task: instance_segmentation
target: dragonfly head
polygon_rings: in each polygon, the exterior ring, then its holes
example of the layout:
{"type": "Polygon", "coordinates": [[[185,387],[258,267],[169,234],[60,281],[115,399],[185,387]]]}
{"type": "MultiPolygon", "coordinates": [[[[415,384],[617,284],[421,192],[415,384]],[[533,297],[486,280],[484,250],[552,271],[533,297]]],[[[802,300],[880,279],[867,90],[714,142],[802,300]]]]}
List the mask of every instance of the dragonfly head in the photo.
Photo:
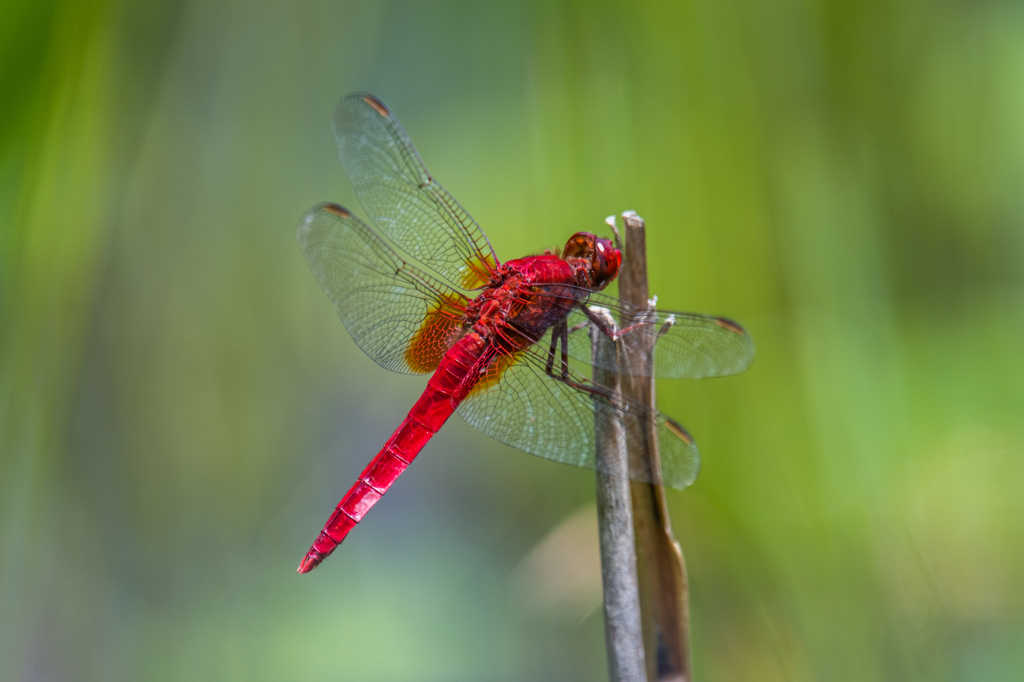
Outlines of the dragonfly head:
{"type": "Polygon", "coordinates": [[[595,290],[601,290],[613,281],[617,275],[621,264],[621,252],[615,248],[610,240],[598,237],[592,233],[578,232],[569,239],[562,253],[562,258],[574,264],[582,261],[587,267],[591,285],[595,290]]]}

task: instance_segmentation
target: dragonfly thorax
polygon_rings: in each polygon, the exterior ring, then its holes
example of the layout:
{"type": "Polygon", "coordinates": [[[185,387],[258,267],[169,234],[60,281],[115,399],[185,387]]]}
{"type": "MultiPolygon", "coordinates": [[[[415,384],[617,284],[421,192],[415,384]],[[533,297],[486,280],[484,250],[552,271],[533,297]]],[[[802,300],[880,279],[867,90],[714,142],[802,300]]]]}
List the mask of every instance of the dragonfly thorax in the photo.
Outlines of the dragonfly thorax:
{"type": "Polygon", "coordinates": [[[487,335],[498,327],[504,325],[508,317],[514,313],[518,303],[522,301],[521,294],[524,284],[522,273],[504,264],[497,268],[489,286],[467,305],[464,328],[472,329],[481,334],[487,335]]]}

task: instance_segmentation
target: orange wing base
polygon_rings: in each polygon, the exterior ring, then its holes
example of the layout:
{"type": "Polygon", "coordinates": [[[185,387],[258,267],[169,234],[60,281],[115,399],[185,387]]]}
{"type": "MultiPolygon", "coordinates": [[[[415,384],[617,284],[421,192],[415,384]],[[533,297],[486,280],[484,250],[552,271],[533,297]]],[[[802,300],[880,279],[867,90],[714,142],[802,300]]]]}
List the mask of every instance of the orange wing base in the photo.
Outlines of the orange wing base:
{"type": "Polygon", "coordinates": [[[465,262],[470,268],[464,272],[461,286],[466,289],[471,290],[482,288],[490,282],[491,276],[496,267],[494,260],[489,255],[482,259],[476,258],[465,262]]]}
{"type": "Polygon", "coordinates": [[[405,354],[406,363],[413,372],[422,373],[429,373],[435,370],[446,352],[461,334],[463,317],[465,312],[459,296],[441,296],[427,314],[420,328],[413,337],[405,354]]]}

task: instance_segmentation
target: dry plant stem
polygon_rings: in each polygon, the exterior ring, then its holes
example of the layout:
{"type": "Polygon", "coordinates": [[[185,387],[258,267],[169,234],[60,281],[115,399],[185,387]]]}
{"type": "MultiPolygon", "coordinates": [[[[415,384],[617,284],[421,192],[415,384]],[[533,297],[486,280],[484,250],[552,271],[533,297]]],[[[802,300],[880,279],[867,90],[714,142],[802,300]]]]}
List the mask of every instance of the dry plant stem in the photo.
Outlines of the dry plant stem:
{"type": "MultiPolygon", "coordinates": [[[[595,431],[597,474],[597,498],[604,604],[605,631],[610,681],[615,682],[643,682],[647,679],[637,577],[634,534],[628,475],[628,457],[622,423],[603,400],[595,397],[596,410],[595,431]]],[[[619,373],[595,369],[599,366],[618,366],[619,345],[593,325],[590,329],[596,381],[618,391],[619,373]]],[[[594,312],[603,317],[605,323],[614,329],[615,321],[606,309],[594,308],[594,312]]]]}
{"type": "MultiPolygon", "coordinates": [[[[641,611],[648,681],[692,682],[692,669],[689,641],[688,586],[682,552],[672,533],[664,487],[633,481],[630,485],[635,535],[641,611]]],[[[632,211],[622,214],[625,225],[623,266],[619,276],[620,298],[642,310],[653,308],[648,289],[645,229],[643,220],[632,211]]],[[[650,407],[656,407],[653,373],[635,365],[622,381],[622,394],[650,407]]],[[[629,452],[630,462],[644,461],[652,474],[652,480],[661,480],[654,423],[646,424],[642,448],[629,452]]],[[[653,338],[649,335],[631,334],[624,337],[622,351],[630,363],[653,363],[653,338]]],[[[634,321],[623,319],[619,323],[625,327],[634,321]]]]}

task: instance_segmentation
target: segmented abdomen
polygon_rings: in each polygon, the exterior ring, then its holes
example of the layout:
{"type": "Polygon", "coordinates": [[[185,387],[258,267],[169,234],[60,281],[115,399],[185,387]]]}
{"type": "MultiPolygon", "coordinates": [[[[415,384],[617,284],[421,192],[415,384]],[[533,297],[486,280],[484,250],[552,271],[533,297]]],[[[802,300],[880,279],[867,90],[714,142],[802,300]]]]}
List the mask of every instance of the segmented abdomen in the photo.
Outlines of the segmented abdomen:
{"type": "Polygon", "coordinates": [[[447,352],[429,381],[424,392],[383,448],[372,460],[339,503],[297,570],[303,574],[313,569],[337,547],[354,527],[384,494],[451,415],[479,377],[479,369],[490,361],[489,345],[477,334],[471,333],[462,338],[447,352]]]}

